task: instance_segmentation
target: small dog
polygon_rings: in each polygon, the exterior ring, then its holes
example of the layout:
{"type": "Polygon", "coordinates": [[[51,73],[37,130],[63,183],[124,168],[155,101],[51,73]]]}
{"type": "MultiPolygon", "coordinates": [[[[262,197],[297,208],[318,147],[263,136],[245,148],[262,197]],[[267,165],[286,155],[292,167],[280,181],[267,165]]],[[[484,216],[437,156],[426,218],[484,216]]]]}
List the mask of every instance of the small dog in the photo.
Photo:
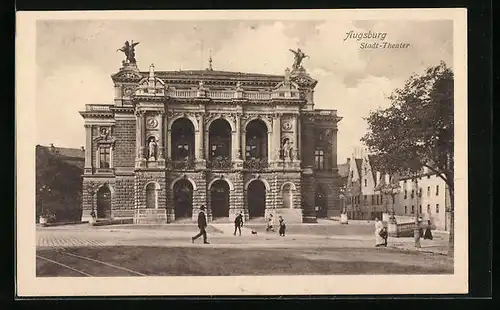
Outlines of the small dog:
{"type": "Polygon", "coordinates": [[[252,235],[257,235],[257,231],[253,230],[251,232],[252,235]]]}

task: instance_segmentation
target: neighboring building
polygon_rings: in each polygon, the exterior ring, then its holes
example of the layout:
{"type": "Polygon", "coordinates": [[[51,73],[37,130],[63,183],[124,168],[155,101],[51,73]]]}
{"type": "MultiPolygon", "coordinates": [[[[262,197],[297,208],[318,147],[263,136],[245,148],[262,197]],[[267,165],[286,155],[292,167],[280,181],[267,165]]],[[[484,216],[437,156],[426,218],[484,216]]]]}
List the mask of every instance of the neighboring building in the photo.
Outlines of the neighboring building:
{"type": "Polygon", "coordinates": [[[36,150],[37,154],[43,153],[51,156],[55,156],[60,159],[64,162],[68,164],[82,169],[82,175],[83,171],[85,159],[85,150],[83,146],[79,149],[75,148],[69,148],[55,147],[54,144],[50,144],[50,146],[46,146],[36,145],[36,150]]]}
{"type": "Polygon", "coordinates": [[[383,212],[390,212],[394,208],[395,215],[413,217],[418,212],[422,217],[424,221],[431,220],[438,230],[449,230],[449,214],[445,211],[449,206],[449,190],[444,181],[425,167],[417,178],[418,190],[413,177],[383,174],[376,165],[376,161],[374,155],[366,155],[362,152],[358,152],[348,159],[349,171],[346,194],[346,209],[349,219],[360,220],[372,220],[377,217],[381,220],[383,212]],[[394,186],[393,197],[384,190],[390,186],[394,186]]]}
{"type": "Polygon", "coordinates": [[[313,94],[317,81],[311,78],[302,67],[291,71],[287,69],[283,75],[273,75],[217,71],[212,69],[181,71],[156,71],[152,64],[148,72],[141,72],[135,64],[124,62],[123,67],[112,77],[115,87],[114,104],[90,104],[80,113],[85,120],[86,142],[83,200],[83,219],[87,219],[95,206],[98,218],[135,218],[137,222],[170,222],[184,219],[195,220],[201,205],[207,205],[208,220],[231,221],[237,213],[242,212],[246,220],[263,217],[270,213],[283,215],[289,222],[315,222],[317,217],[339,216],[340,212],[338,197],[339,178],[337,164],[337,124],[341,119],[335,110],[315,110],[313,94]]]}
{"type": "Polygon", "coordinates": [[[431,220],[432,224],[439,230],[449,230],[449,222],[447,209],[449,205],[449,191],[447,185],[440,177],[424,168],[417,178],[415,183],[415,178],[408,176],[404,176],[399,179],[401,190],[397,198],[397,202],[395,208],[396,215],[414,216],[418,212],[424,221],[431,220]]]}
{"type": "Polygon", "coordinates": [[[386,210],[387,204],[380,190],[380,184],[390,177],[386,175],[381,176],[380,172],[373,165],[371,159],[373,155],[368,155],[363,152],[358,151],[353,154],[353,159],[349,158],[348,161],[350,167],[347,185],[347,198],[346,196],[348,218],[358,220],[373,220],[376,218],[382,218],[382,213],[386,210]]]}

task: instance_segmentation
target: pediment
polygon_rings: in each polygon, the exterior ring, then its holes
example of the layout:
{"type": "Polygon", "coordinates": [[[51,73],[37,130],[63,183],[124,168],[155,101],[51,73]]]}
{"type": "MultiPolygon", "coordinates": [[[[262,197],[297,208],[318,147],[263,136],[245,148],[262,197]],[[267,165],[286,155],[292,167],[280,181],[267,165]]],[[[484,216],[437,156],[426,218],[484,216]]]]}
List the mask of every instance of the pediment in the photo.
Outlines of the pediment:
{"type": "Polygon", "coordinates": [[[298,76],[293,76],[292,75],[291,80],[300,86],[315,86],[317,82],[316,80],[307,75],[296,75],[298,76]]]}
{"type": "Polygon", "coordinates": [[[127,70],[126,71],[124,70],[112,75],[112,79],[115,80],[133,80],[135,81],[140,80],[144,78],[139,72],[127,70]]]}

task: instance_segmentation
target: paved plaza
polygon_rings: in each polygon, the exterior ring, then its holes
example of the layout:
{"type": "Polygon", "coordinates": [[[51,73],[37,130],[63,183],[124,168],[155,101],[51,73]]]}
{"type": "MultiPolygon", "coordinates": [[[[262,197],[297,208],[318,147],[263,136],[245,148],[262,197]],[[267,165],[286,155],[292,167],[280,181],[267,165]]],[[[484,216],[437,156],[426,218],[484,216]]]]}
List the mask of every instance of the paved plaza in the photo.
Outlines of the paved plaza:
{"type": "Polygon", "coordinates": [[[97,276],[192,275],[325,274],[405,274],[453,273],[453,261],[445,255],[448,235],[436,232],[434,240],[421,240],[422,247],[418,252],[413,246],[413,238],[389,238],[387,248],[374,248],[373,223],[353,223],[349,226],[336,223],[314,224],[290,225],[286,237],[280,237],[274,232],[265,232],[265,226],[260,224],[250,224],[242,229],[242,236],[233,236],[234,227],[230,224],[210,224],[207,230],[210,244],[203,244],[201,238],[192,243],[190,238],[197,233],[196,226],[188,224],[154,225],[120,225],[93,227],[86,224],[37,228],[37,276],[97,276]]]}

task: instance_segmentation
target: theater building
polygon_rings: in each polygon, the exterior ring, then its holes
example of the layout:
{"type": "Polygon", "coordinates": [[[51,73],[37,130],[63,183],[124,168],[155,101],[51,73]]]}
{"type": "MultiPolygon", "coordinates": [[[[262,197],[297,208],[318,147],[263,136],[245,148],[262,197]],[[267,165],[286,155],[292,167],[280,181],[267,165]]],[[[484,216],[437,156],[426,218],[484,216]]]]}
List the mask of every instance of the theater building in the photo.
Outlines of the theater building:
{"type": "Polygon", "coordinates": [[[202,204],[206,206],[209,221],[231,221],[237,213],[242,212],[246,220],[260,220],[268,214],[281,215],[289,222],[316,222],[316,219],[340,215],[338,191],[340,180],[337,167],[337,124],[341,119],[335,110],[314,110],[314,89],[317,83],[302,67],[276,75],[230,72],[213,70],[211,64],[207,70],[156,71],[152,64],[146,72],[140,71],[136,64],[124,62],[119,71],[111,76],[114,83],[114,102],[110,104],[89,104],[79,113],[83,116],[86,135],[83,183],[83,220],[88,220],[93,209],[101,219],[133,218],[135,223],[155,223],[190,222],[195,220],[202,204]]]}

